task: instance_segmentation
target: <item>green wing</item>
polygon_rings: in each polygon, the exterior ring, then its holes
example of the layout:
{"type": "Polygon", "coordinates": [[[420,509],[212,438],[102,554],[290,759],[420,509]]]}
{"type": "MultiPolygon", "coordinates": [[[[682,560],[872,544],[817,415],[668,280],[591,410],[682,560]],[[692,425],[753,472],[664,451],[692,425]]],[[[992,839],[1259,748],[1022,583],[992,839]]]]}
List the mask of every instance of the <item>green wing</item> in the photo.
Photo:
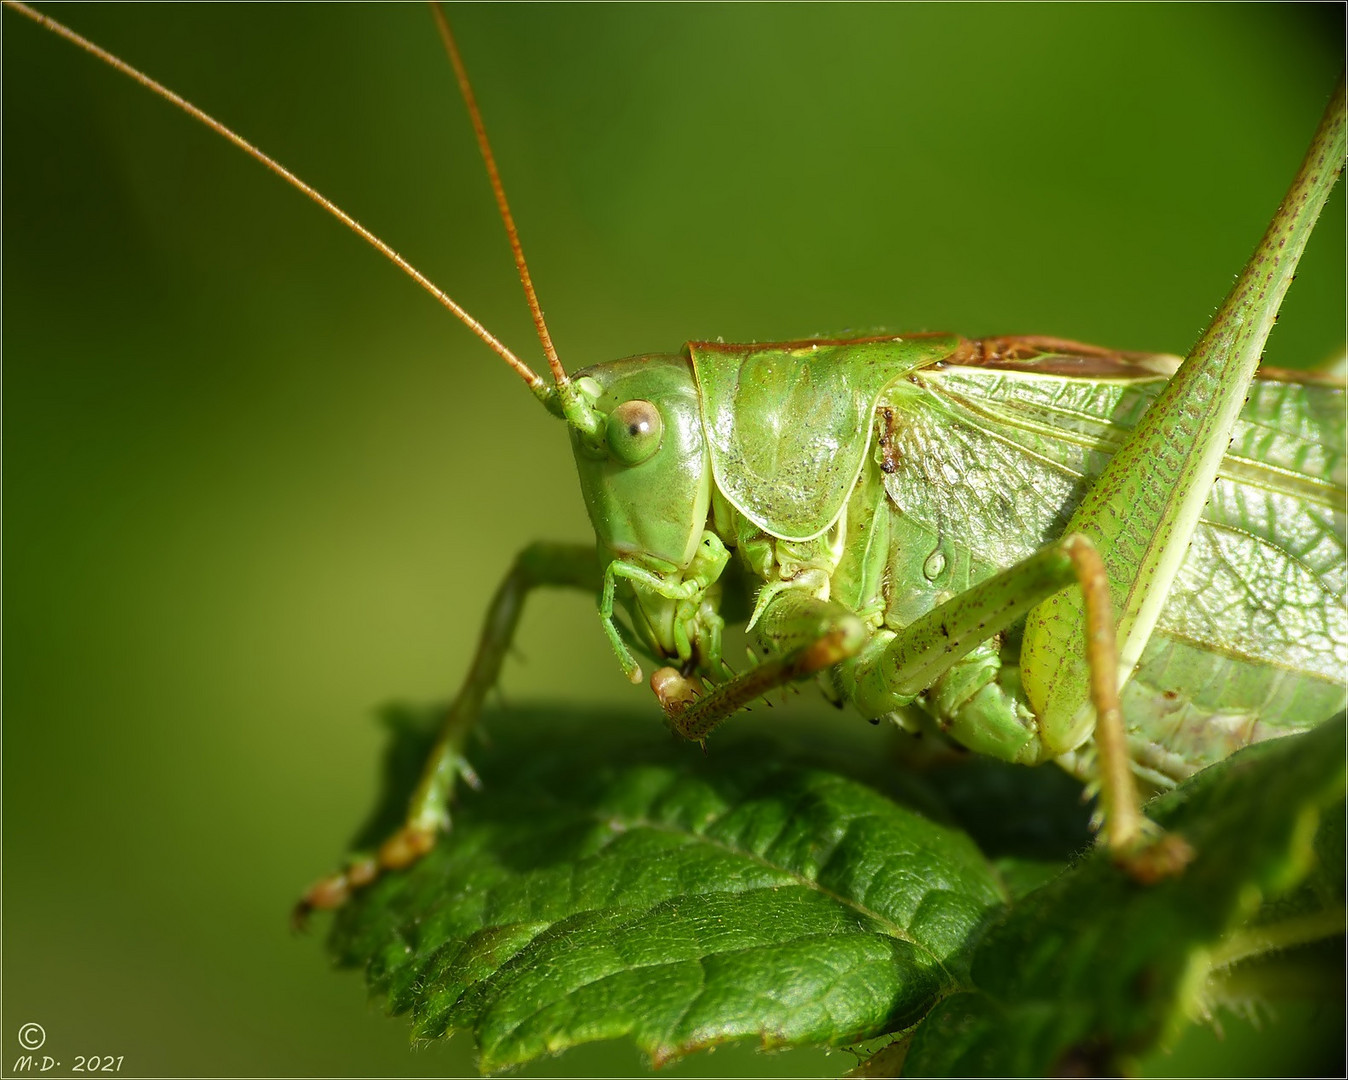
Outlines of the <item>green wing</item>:
{"type": "MultiPolygon", "coordinates": [[[[1267,373],[1255,382],[1188,553],[1124,699],[1136,754],[1162,776],[1179,776],[1252,740],[1312,725],[1342,707],[1348,656],[1344,522],[1344,389],[1326,380],[1267,373]]],[[[897,469],[884,480],[904,540],[917,560],[936,549],[963,578],[940,583],[953,591],[1023,558],[1060,533],[1078,500],[1165,382],[1133,365],[1120,364],[1114,375],[1081,380],[1027,365],[1017,368],[957,366],[915,373],[913,380],[887,390],[899,417],[894,437],[897,469]]],[[[921,588],[928,583],[912,572],[900,576],[921,588]]]]}
{"type": "Polygon", "coordinates": [[[953,336],[826,340],[767,345],[729,345],[696,341],[688,346],[702,398],[703,420],[716,486],[743,515],[773,536],[790,540],[809,540],[830,528],[840,514],[860,472],[871,437],[875,405],[884,388],[906,374],[952,355],[962,342],[953,336]]]}

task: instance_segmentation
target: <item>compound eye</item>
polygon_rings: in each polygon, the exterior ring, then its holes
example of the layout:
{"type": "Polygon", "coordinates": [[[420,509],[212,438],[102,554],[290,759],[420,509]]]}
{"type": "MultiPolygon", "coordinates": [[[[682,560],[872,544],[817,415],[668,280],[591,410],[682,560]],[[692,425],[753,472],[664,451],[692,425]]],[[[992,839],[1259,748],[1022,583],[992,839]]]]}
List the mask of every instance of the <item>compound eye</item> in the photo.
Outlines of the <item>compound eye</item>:
{"type": "Polygon", "coordinates": [[[606,438],[609,449],[615,458],[627,465],[636,465],[650,458],[658,449],[662,440],[663,424],[658,408],[650,401],[637,399],[628,401],[616,407],[610,415],[607,424],[606,438]]]}

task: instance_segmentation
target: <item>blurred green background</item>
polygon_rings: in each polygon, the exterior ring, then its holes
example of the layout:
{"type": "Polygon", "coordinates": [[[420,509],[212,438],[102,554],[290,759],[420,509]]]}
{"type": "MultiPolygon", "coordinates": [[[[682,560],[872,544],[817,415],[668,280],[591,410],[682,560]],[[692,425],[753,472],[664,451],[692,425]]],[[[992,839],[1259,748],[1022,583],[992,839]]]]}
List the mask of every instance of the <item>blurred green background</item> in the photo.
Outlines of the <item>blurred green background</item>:
{"type": "MultiPolygon", "coordinates": [[[[373,797],[380,703],[443,699],[462,676],[487,599],[514,552],[532,538],[582,539],[588,531],[561,431],[485,349],[376,255],[241,154],[128,81],[6,10],[3,17],[5,478],[4,1061],[22,1022],[41,1022],[64,1074],[78,1053],[125,1055],[125,1074],[388,1074],[471,1071],[468,1040],[410,1052],[404,1023],[382,1018],[355,974],[332,975],[316,937],[292,939],[285,919],[298,890],[331,867],[373,797]]],[[[1050,333],[1130,349],[1184,352],[1245,260],[1295,169],[1343,60],[1341,6],[617,6],[471,6],[452,10],[558,348],[571,367],[702,338],[783,339],[848,328],[1050,333]]],[[[237,128],[378,232],[521,353],[538,355],[476,149],[428,14],[422,7],[51,6],[47,9],[237,128]]],[[[621,678],[586,599],[567,595],[533,605],[503,685],[509,698],[623,703],[655,726],[654,706],[621,678]]],[[[1307,255],[1268,354],[1272,364],[1310,365],[1342,352],[1345,284],[1341,186],[1307,255]]],[[[846,1056],[760,1059],[731,1050],[689,1062],[683,1071],[843,1071],[846,1056]]],[[[639,1069],[632,1051],[604,1046],[538,1065],[533,1074],[639,1069]]],[[[1240,1024],[1229,1019],[1223,1053],[1245,1063],[1240,1024]]],[[[1299,1041],[1295,1009],[1264,1040],[1299,1041]]]]}

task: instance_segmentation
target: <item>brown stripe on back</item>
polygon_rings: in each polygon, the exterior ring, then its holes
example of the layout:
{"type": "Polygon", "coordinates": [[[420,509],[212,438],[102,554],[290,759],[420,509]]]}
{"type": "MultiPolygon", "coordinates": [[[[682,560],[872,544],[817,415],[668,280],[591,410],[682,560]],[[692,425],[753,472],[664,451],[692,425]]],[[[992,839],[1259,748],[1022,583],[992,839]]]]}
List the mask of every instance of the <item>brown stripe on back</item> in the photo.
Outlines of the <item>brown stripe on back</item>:
{"type": "MultiPolygon", "coordinates": [[[[1170,354],[1118,350],[1046,335],[1006,335],[975,339],[960,338],[955,351],[938,363],[954,365],[1084,378],[1169,378],[1177,369],[1183,358],[1170,354]]],[[[687,343],[685,348],[741,354],[764,350],[782,350],[951,336],[938,331],[907,334],[877,333],[800,339],[788,341],[743,343],[698,341],[687,343]]],[[[1261,366],[1255,376],[1264,380],[1296,384],[1345,387],[1344,377],[1325,373],[1261,366]]]]}
{"type": "MultiPolygon", "coordinates": [[[[1169,377],[1176,371],[1183,358],[1174,355],[1115,350],[1071,340],[1039,335],[1009,335],[972,340],[972,358],[952,361],[966,366],[1080,377],[1117,378],[1169,377]]],[[[1345,379],[1338,374],[1281,368],[1265,365],[1256,370],[1256,378],[1267,381],[1338,388],[1345,387],[1345,379]]]]}
{"type": "Polygon", "coordinates": [[[980,339],[973,342],[974,356],[970,361],[960,361],[967,366],[1089,378],[1117,378],[1170,377],[1179,366],[1181,358],[1170,355],[1116,350],[1055,337],[1035,335],[1012,335],[980,339]]]}
{"type": "MultiPolygon", "coordinates": [[[[685,344],[685,349],[695,349],[699,351],[732,353],[736,354],[770,350],[788,350],[808,348],[814,346],[836,346],[894,341],[908,341],[955,336],[944,332],[925,331],[913,333],[868,332],[855,335],[820,337],[782,341],[739,343],[720,341],[690,341],[685,344]]],[[[946,359],[950,362],[966,363],[966,356],[974,355],[973,343],[961,338],[959,347],[946,359]]]]}

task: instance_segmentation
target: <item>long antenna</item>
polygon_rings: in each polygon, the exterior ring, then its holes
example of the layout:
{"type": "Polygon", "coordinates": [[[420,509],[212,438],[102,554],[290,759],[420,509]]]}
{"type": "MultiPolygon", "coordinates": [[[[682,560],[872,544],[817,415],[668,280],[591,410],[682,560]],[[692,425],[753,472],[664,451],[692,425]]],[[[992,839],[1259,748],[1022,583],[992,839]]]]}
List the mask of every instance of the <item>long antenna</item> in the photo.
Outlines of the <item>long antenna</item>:
{"type": "MultiPolygon", "coordinates": [[[[545,381],[470,314],[390,246],[331,201],[251,143],[208,114],[144,73],[55,20],[16,0],[0,0],[7,7],[23,15],[119,71],[197,120],[249,155],[335,217],[378,251],[414,280],[519,374],[535,393],[546,386],[545,381]]],[[[549,352],[550,364],[555,361],[555,353],[549,352]]],[[[536,321],[541,322],[541,314],[536,314],[536,321]]],[[[554,374],[561,366],[556,364],[554,374]]]]}
{"type": "Polygon", "coordinates": [[[440,36],[454,69],[461,93],[467,107],[477,141],[487,169],[491,185],[506,231],[529,308],[555,384],[559,387],[566,385],[567,376],[551,339],[535,292],[514,221],[469,78],[440,0],[431,0],[432,13],[440,36]]]}

